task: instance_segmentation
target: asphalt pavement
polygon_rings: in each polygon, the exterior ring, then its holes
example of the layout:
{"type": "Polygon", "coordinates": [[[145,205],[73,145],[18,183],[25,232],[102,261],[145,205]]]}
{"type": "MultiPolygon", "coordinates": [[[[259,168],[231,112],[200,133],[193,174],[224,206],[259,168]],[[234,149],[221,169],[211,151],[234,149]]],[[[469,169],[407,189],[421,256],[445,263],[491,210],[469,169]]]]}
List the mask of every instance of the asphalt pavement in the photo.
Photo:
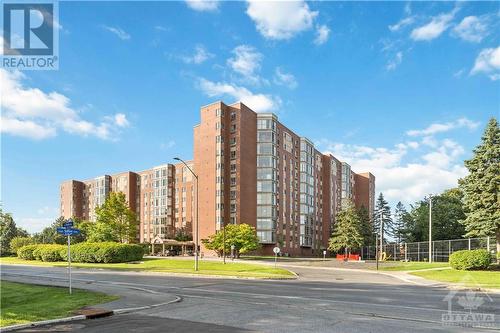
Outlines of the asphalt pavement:
{"type": "MultiPolygon", "coordinates": [[[[325,270],[314,268],[293,268],[300,275],[297,280],[272,280],[220,279],[118,271],[73,269],[74,287],[105,292],[121,296],[120,300],[98,306],[109,309],[127,308],[152,305],[156,307],[105,318],[53,325],[22,330],[22,332],[161,332],[352,332],[486,332],[500,329],[500,295],[450,290],[442,287],[419,286],[386,275],[362,271],[358,272],[346,270],[325,270]],[[467,307],[467,300],[473,299],[482,304],[474,309],[467,307]],[[481,317],[471,316],[478,313],[489,315],[481,317]],[[449,326],[451,325],[470,325],[474,327],[449,326]],[[165,304],[178,298],[178,302],[165,304]]],[[[1,265],[1,279],[6,280],[63,286],[67,285],[66,269],[58,267],[36,267],[13,265],[1,265]]]]}

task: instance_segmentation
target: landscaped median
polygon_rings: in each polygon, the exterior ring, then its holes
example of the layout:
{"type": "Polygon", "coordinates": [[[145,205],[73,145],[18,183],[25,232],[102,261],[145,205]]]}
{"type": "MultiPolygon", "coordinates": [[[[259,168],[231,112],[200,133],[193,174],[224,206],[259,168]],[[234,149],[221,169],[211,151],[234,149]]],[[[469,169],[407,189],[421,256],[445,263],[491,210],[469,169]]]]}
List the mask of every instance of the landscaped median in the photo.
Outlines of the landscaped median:
{"type": "Polygon", "coordinates": [[[118,297],[95,292],[73,289],[73,293],[69,296],[67,288],[44,286],[2,281],[0,289],[1,293],[1,304],[0,327],[32,322],[72,316],[74,311],[86,306],[109,302],[119,298],[118,297]]]}
{"type": "MultiPolygon", "coordinates": [[[[269,279],[286,279],[295,278],[294,274],[288,270],[266,265],[239,263],[228,262],[225,264],[219,261],[205,260],[199,260],[199,272],[194,271],[194,259],[143,258],[139,261],[124,263],[72,263],[72,267],[96,269],[106,269],[125,270],[147,272],[155,272],[174,273],[204,275],[215,276],[242,277],[269,279]]],[[[18,264],[42,266],[56,266],[63,267],[67,266],[67,262],[46,262],[35,260],[25,260],[14,257],[4,257],[0,259],[0,264],[18,264]]]]}

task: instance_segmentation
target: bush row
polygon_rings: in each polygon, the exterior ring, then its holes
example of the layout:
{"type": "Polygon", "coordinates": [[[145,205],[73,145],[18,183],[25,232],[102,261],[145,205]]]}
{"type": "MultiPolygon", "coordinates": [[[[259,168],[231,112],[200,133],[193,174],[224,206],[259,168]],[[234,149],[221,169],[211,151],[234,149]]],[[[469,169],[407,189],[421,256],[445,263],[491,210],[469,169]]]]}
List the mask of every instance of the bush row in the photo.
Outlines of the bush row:
{"type": "MultiPolygon", "coordinates": [[[[81,243],[71,246],[71,258],[73,262],[90,263],[117,263],[141,260],[144,254],[144,250],[141,246],[133,244],[125,244],[110,242],[104,242],[100,243],[81,243]]],[[[19,258],[27,260],[37,260],[51,262],[67,260],[67,246],[63,245],[49,244],[36,244],[32,245],[27,245],[19,248],[17,253],[19,258]]]]}
{"type": "Polygon", "coordinates": [[[490,253],[485,249],[478,249],[476,250],[463,250],[452,253],[449,259],[449,263],[452,268],[459,270],[473,270],[486,269],[490,264],[491,260],[490,253]]]}

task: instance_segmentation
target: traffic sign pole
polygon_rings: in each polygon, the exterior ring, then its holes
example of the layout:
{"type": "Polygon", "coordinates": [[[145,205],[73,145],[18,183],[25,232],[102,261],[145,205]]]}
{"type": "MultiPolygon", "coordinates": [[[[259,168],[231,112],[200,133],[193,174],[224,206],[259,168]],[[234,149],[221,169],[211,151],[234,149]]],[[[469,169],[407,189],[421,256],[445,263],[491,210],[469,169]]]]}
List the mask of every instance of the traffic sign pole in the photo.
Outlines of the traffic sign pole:
{"type": "Polygon", "coordinates": [[[69,279],[69,293],[71,296],[72,292],[72,284],[71,267],[71,259],[70,242],[70,235],[67,236],[68,252],[68,261],[69,279]]]}

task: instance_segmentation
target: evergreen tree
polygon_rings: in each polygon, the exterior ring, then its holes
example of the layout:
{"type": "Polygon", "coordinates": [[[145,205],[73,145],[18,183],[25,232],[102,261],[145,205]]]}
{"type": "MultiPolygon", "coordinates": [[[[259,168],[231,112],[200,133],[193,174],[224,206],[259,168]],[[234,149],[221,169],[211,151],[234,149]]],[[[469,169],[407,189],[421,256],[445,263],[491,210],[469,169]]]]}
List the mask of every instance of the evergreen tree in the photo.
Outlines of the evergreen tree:
{"type": "Polygon", "coordinates": [[[373,222],[370,218],[368,210],[363,206],[362,206],[358,209],[357,213],[360,220],[360,232],[363,238],[363,246],[370,246],[375,245],[375,238],[376,236],[375,231],[373,226],[373,222]]]}
{"type": "Polygon", "coordinates": [[[482,137],[482,141],[480,145],[475,148],[473,158],[464,162],[469,174],[458,182],[463,194],[463,199],[465,214],[466,216],[463,223],[467,232],[466,236],[496,236],[497,253],[500,253],[500,130],[498,122],[494,117],[489,122],[482,137]]]}
{"type": "Polygon", "coordinates": [[[394,238],[399,245],[402,241],[406,241],[406,237],[409,219],[411,218],[408,213],[404,204],[399,201],[395,208],[394,219],[394,238]]]}
{"type": "Polygon", "coordinates": [[[137,229],[138,221],[136,215],[128,206],[124,193],[118,192],[111,192],[109,196],[106,199],[104,204],[96,208],[96,222],[95,229],[91,227],[89,238],[99,238],[93,235],[94,231],[103,236],[103,238],[107,239],[111,237],[121,242],[135,242],[137,239],[137,229]]]}
{"type": "Polygon", "coordinates": [[[384,242],[387,237],[392,237],[394,234],[394,228],[393,221],[391,215],[391,210],[389,206],[382,193],[380,193],[378,198],[377,198],[374,217],[373,216],[375,230],[379,236],[380,230],[381,214],[383,217],[382,221],[383,219],[382,238],[384,242]]]}
{"type": "Polygon", "coordinates": [[[329,245],[328,249],[334,252],[337,252],[344,249],[346,255],[353,249],[362,247],[363,241],[363,237],[360,231],[361,228],[360,219],[352,202],[348,202],[343,206],[341,210],[337,215],[332,236],[329,240],[329,245]]]}

